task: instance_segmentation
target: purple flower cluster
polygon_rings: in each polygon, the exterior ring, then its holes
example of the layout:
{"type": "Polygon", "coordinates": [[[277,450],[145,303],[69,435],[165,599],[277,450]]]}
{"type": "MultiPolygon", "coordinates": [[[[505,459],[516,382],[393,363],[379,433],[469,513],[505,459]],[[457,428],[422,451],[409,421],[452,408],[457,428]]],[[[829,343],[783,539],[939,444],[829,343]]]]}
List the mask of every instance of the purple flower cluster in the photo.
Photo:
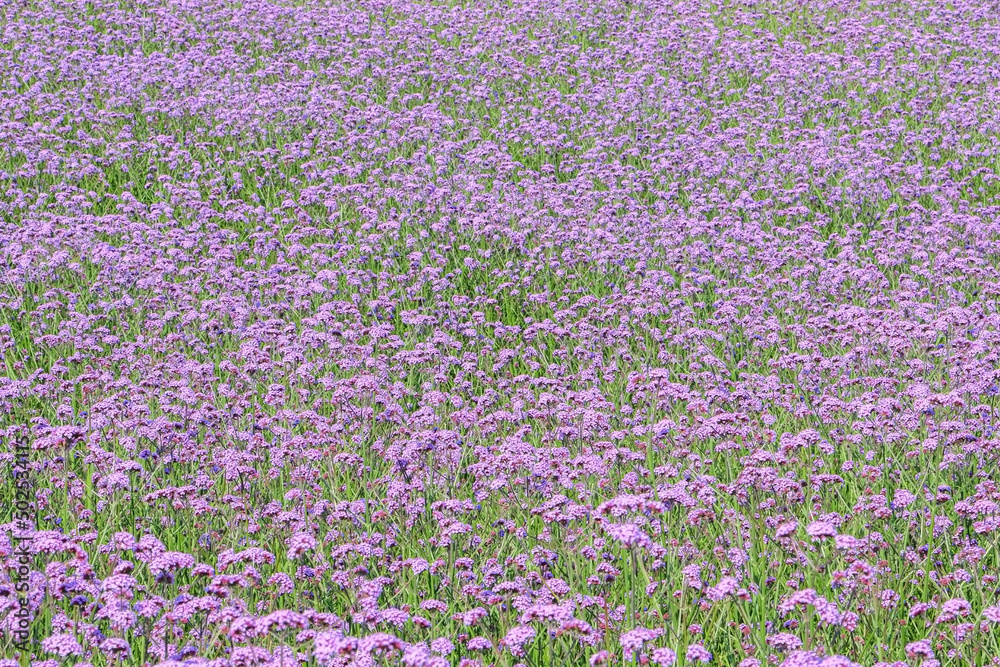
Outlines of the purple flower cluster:
{"type": "Polygon", "coordinates": [[[8,442],[28,441],[31,501],[0,527],[0,625],[6,636],[26,617],[34,644],[13,648],[17,664],[423,666],[677,664],[818,666],[984,664],[999,654],[1000,536],[1000,161],[1000,16],[988,2],[909,3],[849,0],[666,2],[661,0],[429,1],[6,0],[0,11],[0,461],[21,466],[8,442]]]}

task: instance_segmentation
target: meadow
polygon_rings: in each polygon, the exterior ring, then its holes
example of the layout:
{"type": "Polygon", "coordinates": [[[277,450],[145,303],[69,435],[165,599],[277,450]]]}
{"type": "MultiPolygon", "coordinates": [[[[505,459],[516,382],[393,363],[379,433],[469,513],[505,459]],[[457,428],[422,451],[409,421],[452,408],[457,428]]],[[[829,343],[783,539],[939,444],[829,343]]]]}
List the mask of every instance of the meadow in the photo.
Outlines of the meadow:
{"type": "Polygon", "coordinates": [[[0,0],[0,667],[349,667],[551,667],[709,665],[713,667],[981,667],[1000,664],[1000,369],[1000,18],[995,3],[971,0],[0,0]]]}

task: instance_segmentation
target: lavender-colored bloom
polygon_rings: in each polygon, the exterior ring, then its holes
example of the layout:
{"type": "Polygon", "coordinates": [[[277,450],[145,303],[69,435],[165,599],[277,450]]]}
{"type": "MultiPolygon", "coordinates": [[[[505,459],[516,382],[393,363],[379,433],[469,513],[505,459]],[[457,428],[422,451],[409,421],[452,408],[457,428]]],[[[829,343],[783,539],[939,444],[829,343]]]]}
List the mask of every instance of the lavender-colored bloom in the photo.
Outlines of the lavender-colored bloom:
{"type": "Polygon", "coordinates": [[[502,642],[514,656],[520,656],[524,654],[524,645],[528,644],[534,639],[536,634],[534,629],[529,626],[520,625],[512,627],[507,633],[502,642]]]}
{"type": "Polygon", "coordinates": [[[706,597],[715,601],[721,600],[731,595],[735,595],[739,588],[739,583],[737,579],[733,577],[724,577],[715,585],[706,590],[706,597]]]}
{"type": "Polygon", "coordinates": [[[257,620],[255,629],[258,636],[262,636],[272,632],[280,632],[292,629],[301,630],[309,626],[308,620],[304,615],[290,610],[279,610],[265,616],[257,620]]]}
{"type": "Polygon", "coordinates": [[[912,618],[922,615],[929,610],[937,608],[937,604],[932,602],[920,602],[912,605],[908,613],[909,617],[912,618]]]}
{"type": "Polygon", "coordinates": [[[440,656],[432,655],[425,645],[414,645],[406,647],[400,660],[401,664],[411,667],[445,667],[451,663],[440,656]]]}
{"type": "Polygon", "coordinates": [[[48,637],[43,640],[41,644],[42,650],[48,653],[53,653],[61,657],[74,656],[82,655],[83,651],[82,647],[74,635],[70,634],[56,634],[48,637]]]}
{"type": "Polygon", "coordinates": [[[473,637],[466,642],[466,649],[472,651],[484,651],[492,649],[493,646],[489,639],[482,637],[473,637]]]}
{"type": "Polygon", "coordinates": [[[314,536],[308,533],[301,532],[294,535],[287,540],[288,550],[287,554],[290,559],[298,559],[311,550],[315,549],[317,542],[314,536]]]}
{"type": "Polygon", "coordinates": [[[654,649],[651,653],[650,659],[652,663],[661,667],[669,667],[676,663],[676,654],[673,650],[663,647],[654,649]]]}
{"type": "Polygon", "coordinates": [[[410,619],[410,615],[406,612],[400,609],[386,609],[381,611],[381,617],[383,622],[390,624],[396,627],[402,627],[410,619]]]}
{"type": "Polygon", "coordinates": [[[713,656],[702,644],[691,644],[687,646],[686,655],[686,660],[689,662],[696,662],[707,663],[711,661],[713,656]]]}
{"type": "Polygon", "coordinates": [[[775,531],[775,536],[779,538],[789,537],[789,536],[793,535],[796,530],[798,525],[796,521],[789,521],[779,525],[775,531]]]}
{"type": "Polygon", "coordinates": [[[123,639],[117,638],[108,638],[100,642],[99,647],[102,653],[109,656],[128,656],[130,653],[130,646],[128,642],[123,639]]]}
{"type": "Polygon", "coordinates": [[[777,650],[783,652],[797,649],[802,645],[802,641],[796,636],[786,633],[779,633],[767,636],[767,644],[777,650]]]}
{"type": "Polygon", "coordinates": [[[644,533],[640,527],[634,524],[629,523],[627,524],[606,526],[605,530],[610,536],[619,541],[627,548],[637,547],[644,548],[650,548],[653,544],[652,540],[644,533]]]}
{"type": "Polygon", "coordinates": [[[905,648],[907,657],[914,658],[934,658],[934,652],[930,640],[925,639],[907,644],[905,648]]]}
{"type": "Polygon", "coordinates": [[[590,657],[589,661],[590,667],[595,667],[606,664],[612,659],[613,655],[609,651],[603,650],[595,653],[590,657]]]}
{"type": "Polygon", "coordinates": [[[813,604],[819,597],[815,590],[811,589],[802,589],[789,596],[786,600],[779,604],[779,612],[783,614],[787,613],[798,607],[809,605],[813,604]]]}
{"type": "Polygon", "coordinates": [[[900,598],[899,594],[893,590],[883,590],[879,595],[880,604],[883,609],[895,609],[900,598]]]}
{"type": "Polygon", "coordinates": [[[382,654],[400,650],[403,646],[403,642],[393,635],[386,633],[374,633],[358,640],[357,646],[357,650],[364,654],[372,654],[370,653],[382,654]]]}
{"type": "Polygon", "coordinates": [[[358,648],[358,640],[353,637],[345,637],[340,631],[334,630],[318,633],[314,639],[315,653],[318,660],[322,663],[327,663],[337,656],[346,656],[353,655],[358,648]]]}
{"type": "Polygon", "coordinates": [[[941,606],[941,612],[935,620],[936,624],[951,622],[960,617],[964,617],[971,614],[972,608],[968,601],[958,598],[945,601],[941,606]]]}
{"type": "Polygon", "coordinates": [[[855,662],[844,656],[832,655],[823,657],[818,663],[819,667],[862,667],[859,663],[855,662]]]}
{"type": "Polygon", "coordinates": [[[861,548],[863,542],[852,536],[842,534],[838,534],[834,536],[835,543],[835,547],[840,550],[855,550],[861,548]]]}
{"type": "Polygon", "coordinates": [[[441,637],[432,641],[430,645],[430,650],[443,656],[449,655],[455,648],[453,643],[448,638],[441,637]]]}
{"type": "Polygon", "coordinates": [[[567,620],[573,616],[573,608],[569,605],[532,605],[525,610],[520,619],[520,623],[541,622],[559,622],[567,620]]]}
{"type": "Polygon", "coordinates": [[[655,629],[649,629],[639,627],[624,633],[619,637],[619,641],[624,651],[627,655],[631,655],[642,648],[645,642],[649,642],[654,640],[662,634],[663,630],[659,628],[655,629]]]}
{"type": "Polygon", "coordinates": [[[835,537],[837,534],[836,528],[828,522],[822,521],[816,521],[809,524],[806,529],[807,534],[815,540],[835,537]]]}

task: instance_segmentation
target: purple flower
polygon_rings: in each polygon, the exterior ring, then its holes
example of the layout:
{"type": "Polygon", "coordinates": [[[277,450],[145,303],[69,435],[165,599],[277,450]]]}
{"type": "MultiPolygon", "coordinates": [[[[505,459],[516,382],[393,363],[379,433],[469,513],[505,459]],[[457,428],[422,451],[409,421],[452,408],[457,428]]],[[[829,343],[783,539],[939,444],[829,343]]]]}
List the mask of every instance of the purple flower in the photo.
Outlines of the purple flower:
{"type": "Polygon", "coordinates": [[[652,547],[653,543],[651,539],[644,533],[640,527],[635,524],[626,524],[605,526],[605,530],[610,536],[619,541],[627,548],[638,547],[646,549],[652,547]]]}
{"type": "Polygon", "coordinates": [[[314,652],[317,658],[320,662],[325,664],[331,661],[335,656],[346,656],[354,654],[358,647],[358,640],[352,637],[345,637],[340,631],[334,630],[318,633],[314,639],[314,652]]]}
{"type": "Polygon", "coordinates": [[[783,652],[789,651],[797,649],[802,646],[802,641],[796,636],[786,633],[772,635],[767,636],[767,644],[777,650],[783,652]]]}
{"type": "Polygon", "coordinates": [[[532,605],[526,609],[520,620],[521,623],[528,623],[537,621],[544,622],[559,622],[567,620],[573,616],[573,609],[571,605],[532,605]]]}
{"type": "Polygon", "coordinates": [[[807,534],[815,540],[836,537],[837,533],[836,528],[828,522],[822,521],[816,521],[809,524],[806,529],[807,534]]]}
{"type": "Polygon", "coordinates": [[[471,651],[482,651],[491,650],[493,647],[492,642],[488,639],[484,637],[473,637],[466,642],[466,648],[471,651]]]}
{"type": "Polygon", "coordinates": [[[972,608],[969,602],[963,599],[958,598],[945,601],[941,606],[941,613],[935,620],[936,624],[951,622],[960,617],[964,617],[971,614],[972,608]]]}
{"type": "Polygon", "coordinates": [[[835,547],[840,550],[847,550],[845,551],[860,549],[862,546],[862,542],[853,536],[838,534],[834,536],[835,543],[835,547]]]}
{"type": "Polygon", "coordinates": [[[603,650],[595,653],[590,657],[589,662],[590,666],[593,667],[606,664],[610,662],[613,656],[609,651],[603,650]]]}
{"type": "Polygon", "coordinates": [[[702,644],[691,644],[687,646],[686,655],[686,660],[689,662],[696,662],[707,663],[711,661],[713,656],[702,644]]]}
{"type": "Polygon", "coordinates": [[[430,645],[430,650],[443,656],[449,655],[454,650],[454,646],[449,639],[442,637],[432,641],[430,645]]]}
{"type": "Polygon", "coordinates": [[[914,658],[933,658],[934,654],[930,640],[925,639],[907,644],[905,648],[907,657],[914,658]]]}
{"type": "Polygon", "coordinates": [[[285,609],[273,612],[257,620],[255,629],[258,636],[262,636],[272,632],[280,632],[292,629],[300,630],[308,627],[309,623],[307,618],[302,614],[289,610],[285,609]]]}
{"type": "Polygon", "coordinates": [[[775,533],[776,537],[781,538],[788,537],[794,534],[798,525],[796,521],[788,521],[781,524],[776,528],[775,533]]]}
{"type": "Polygon", "coordinates": [[[648,629],[639,627],[624,633],[620,636],[619,641],[626,655],[631,655],[640,650],[645,642],[653,641],[663,633],[663,629],[648,629]]]}
{"type": "Polygon", "coordinates": [[[450,663],[445,659],[440,656],[434,656],[424,645],[412,645],[405,648],[400,662],[408,667],[447,667],[450,663]]]}
{"type": "Polygon", "coordinates": [[[737,579],[733,577],[723,577],[716,585],[707,589],[706,596],[711,600],[716,601],[721,600],[731,595],[735,595],[739,589],[739,583],[737,579]]]}
{"type": "Polygon", "coordinates": [[[386,633],[374,633],[358,640],[357,647],[357,651],[366,654],[384,654],[403,649],[403,644],[396,636],[386,633]]]}
{"type": "Polygon", "coordinates": [[[650,656],[651,661],[656,665],[663,667],[669,667],[676,662],[676,654],[672,649],[661,647],[653,650],[650,656]]]}
{"type": "Polygon", "coordinates": [[[287,556],[292,559],[296,559],[300,558],[308,552],[316,548],[317,541],[313,535],[304,532],[300,532],[289,538],[286,543],[288,547],[287,556]]]}
{"type": "Polygon", "coordinates": [[[49,653],[53,653],[61,657],[74,656],[82,655],[83,649],[73,634],[59,634],[51,635],[43,640],[41,644],[42,650],[49,653]]]}
{"type": "Polygon", "coordinates": [[[511,628],[503,639],[502,644],[507,647],[514,656],[518,657],[524,655],[524,646],[529,643],[534,639],[536,634],[534,629],[529,626],[519,625],[511,628]]]}

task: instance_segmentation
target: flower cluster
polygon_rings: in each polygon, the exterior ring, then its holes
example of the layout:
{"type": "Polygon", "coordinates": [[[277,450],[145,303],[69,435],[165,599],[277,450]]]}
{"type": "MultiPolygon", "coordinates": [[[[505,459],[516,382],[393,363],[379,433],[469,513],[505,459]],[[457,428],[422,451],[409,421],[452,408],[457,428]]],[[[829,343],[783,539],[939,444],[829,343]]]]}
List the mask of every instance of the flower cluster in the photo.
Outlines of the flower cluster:
{"type": "Polygon", "coordinates": [[[30,501],[0,528],[0,629],[8,634],[26,619],[36,643],[9,649],[17,665],[360,666],[668,665],[874,667],[984,664],[998,654],[1000,497],[1000,264],[1000,57],[996,45],[1000,16],[988,2],[569,0],[280,0],[7,0],[0,14],[0,460],[30,469],[30,501]],[[28,442],[26,462],[6,443],[28,442]]]}

